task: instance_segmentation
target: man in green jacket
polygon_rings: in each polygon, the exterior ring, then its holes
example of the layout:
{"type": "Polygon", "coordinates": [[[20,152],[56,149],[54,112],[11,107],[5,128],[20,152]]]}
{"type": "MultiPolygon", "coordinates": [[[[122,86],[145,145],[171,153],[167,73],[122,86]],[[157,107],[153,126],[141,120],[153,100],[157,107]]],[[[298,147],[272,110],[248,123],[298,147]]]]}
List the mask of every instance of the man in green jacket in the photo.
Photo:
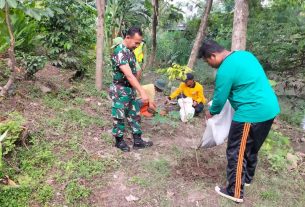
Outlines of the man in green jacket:
{"type": "Polygon", "coordinates": [[[236,202],[243,202],[243,198],[244,186],[250,185],[252,181],[257,163],[257,158],[258,152],[269,132],[274,119],[279,114],[280,110],[277,98],[271,86],[261,65],[257,59],[252,53],[245,51],[228,51],[212,40],[207,40],[202,44],[197,58],[203,58],[212,68],[218,68],[215,81],[215,89],[212,104],[205,117],[209,118],[220,113],[228,98],[235,111],[229,133],[226,153],[227,159],[227,186],[223,188],[216,186],[215,189],[218,194],[236,202]]]}

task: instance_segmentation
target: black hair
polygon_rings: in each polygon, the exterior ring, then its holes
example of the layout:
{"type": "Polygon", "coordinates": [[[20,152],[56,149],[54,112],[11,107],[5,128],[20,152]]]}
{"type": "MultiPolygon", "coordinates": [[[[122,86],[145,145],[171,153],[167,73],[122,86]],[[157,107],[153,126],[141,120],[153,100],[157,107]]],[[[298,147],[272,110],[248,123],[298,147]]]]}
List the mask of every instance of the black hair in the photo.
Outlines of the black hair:
{"type": "Polygon", "coordinates": [[[197,58],[207,58],[211,57],[212,53],[221,52],[225,50],[225,48],[224,47],[220,45],[216,42],[212,40],[205,40],[202,44],[200,48],[198,53],[197,58]]]}
{"type": "Polygon", "coordinates": [[[142,30],[138,27],[133,27],[129,28],[126,32],[125,31],[124,38],[128,35],[132,37],[133,36],[137,33],[141,36],[143,36],[142,30]]]}

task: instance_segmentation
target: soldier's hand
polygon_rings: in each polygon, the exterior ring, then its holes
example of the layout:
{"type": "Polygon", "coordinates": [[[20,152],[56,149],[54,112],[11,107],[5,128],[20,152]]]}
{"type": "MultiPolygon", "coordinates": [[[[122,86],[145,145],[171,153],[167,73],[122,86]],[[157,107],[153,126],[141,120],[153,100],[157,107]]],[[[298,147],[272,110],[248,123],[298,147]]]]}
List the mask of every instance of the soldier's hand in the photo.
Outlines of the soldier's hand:
{"type": "Polygon", "coordinates": [[[142,93],[144,94],[141,94],[141,97],[143,104],[147,104],[149,102],[148,95],[147,97],[146,93],[142,93]]]}

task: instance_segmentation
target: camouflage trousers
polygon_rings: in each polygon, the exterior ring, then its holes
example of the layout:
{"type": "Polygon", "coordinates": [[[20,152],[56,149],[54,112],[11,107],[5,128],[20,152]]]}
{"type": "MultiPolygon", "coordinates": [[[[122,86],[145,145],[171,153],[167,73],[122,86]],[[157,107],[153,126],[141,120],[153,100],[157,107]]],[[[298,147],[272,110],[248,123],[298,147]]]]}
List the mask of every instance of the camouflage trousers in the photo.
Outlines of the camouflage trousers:
{"type": "Polygon", "coordinates": [[[125,118],[127,119],[128,123],[131,128],[133,136],[135,134],[141,135],[142,134],[140,122],[141,122],[140,112],[140,108],[138,103],[135,99],[136,95],[134,90],[133,89],[129,87],[125,87],[120,85],[112,84],[110,87],[109,94],[112,100],[112,110],[111,114],[113,118],[113,126],[112,133],[114,137],[123,137],[125,129],[125,118]]]}

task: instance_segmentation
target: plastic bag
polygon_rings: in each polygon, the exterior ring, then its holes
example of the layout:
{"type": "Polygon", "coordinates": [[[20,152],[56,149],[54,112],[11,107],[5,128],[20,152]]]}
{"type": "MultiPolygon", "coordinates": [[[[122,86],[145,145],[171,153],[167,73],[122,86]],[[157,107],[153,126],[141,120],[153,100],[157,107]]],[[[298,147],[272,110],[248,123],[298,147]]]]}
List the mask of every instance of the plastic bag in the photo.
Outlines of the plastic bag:
{"type": "Polygon", "coordinates": [[[192,98],[188,97],[186,98],[182,98],[178,99],[178,103],[180,107],[180,117],[182,122],[186,122],[193,118],[194,114],[195,114],[195,110],[192,105],[193,105],[193,101],[192,98]]]}
{"type": "MultiPolygon", "coordinates": [[[[207,123],[206,128],[200,143],[199,147],[208,148],[218,145],[222,144],[228,136],[232,120],[234,113],[234,111],[230,104],[228,100],[227,101],[222,110],[220,114],[216,115],[215,115],[211,118],[207,120],[207,123]]],[[[209,101],[209,105],[213,104],[209,101]]]]}

